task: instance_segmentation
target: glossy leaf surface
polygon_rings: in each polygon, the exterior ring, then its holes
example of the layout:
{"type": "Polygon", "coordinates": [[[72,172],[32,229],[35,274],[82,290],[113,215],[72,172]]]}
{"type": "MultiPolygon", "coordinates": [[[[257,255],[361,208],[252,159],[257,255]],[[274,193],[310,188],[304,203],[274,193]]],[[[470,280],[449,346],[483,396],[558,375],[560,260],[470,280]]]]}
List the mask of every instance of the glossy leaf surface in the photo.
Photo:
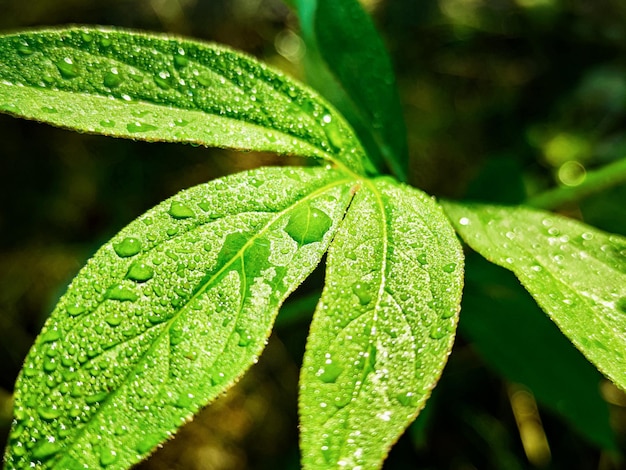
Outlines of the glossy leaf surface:
{"type": "Polygon", "coordinates": [[[326,285],[312,323],[301,375],[300,405],[303,464],[305,468],[378,468],[392,445],[421,409],[440,375],[453,343],[462,288],[463,260],[461,249],[452,228],[431,198],[416,190],[385,179],[367,180],[357,193],[330,247],[327,265],[326,285]]]}
{"type": "Polygon", "coordinates": [[[473,204],[444,203],[445,209],[458,232],[470,247],[492,262],[512,271],[548,315],[581,352],[602,372],[622,389],[626,388],[626,238],[606,233],[574,220],[537,210],[521,207],[507,207],[473,204]]]}
{"type": "Polygon", "coordinates": [[[58,304],[28,356],[16,387],[15,419],[5,460],[8,469],[22,469],[31,467],[65,470],[84,468],[126,468],[144,458],[199,409],[231,386],[258,357],[264,346],[281,303],[319,263],[350,200],[353,181],[337,171],[319,168],[302,169],[267,168],[231,176],[181,192],[140,217],[103,246],[80,272],[58,304]]]}
{"type": "Polygon", "coordinates": [[[312,84],[327,98],[336,105],[349,120],[357,131],[368,152],[374,159],[383,161],[400,180],[406,179],[408,155],[405,124],[390,57],[370,17],[363,9],[357,0],[293,0],[297,7],[303,36],[307,45],[307,74],[312,84]]]}
{"type": "Polygon", "coordinates": [[[249,150],[267,151],[328,159],[358,172],[362,171],[363,152],[351,129],[334,109],[308,88],[247,56],[223,47],[184,39],[114,30],[98,30],[91,28],[73,28],[6,35],[0,38],[0,111],[86,132],[151,141],[187,142],[204,145],[249,150]]]}

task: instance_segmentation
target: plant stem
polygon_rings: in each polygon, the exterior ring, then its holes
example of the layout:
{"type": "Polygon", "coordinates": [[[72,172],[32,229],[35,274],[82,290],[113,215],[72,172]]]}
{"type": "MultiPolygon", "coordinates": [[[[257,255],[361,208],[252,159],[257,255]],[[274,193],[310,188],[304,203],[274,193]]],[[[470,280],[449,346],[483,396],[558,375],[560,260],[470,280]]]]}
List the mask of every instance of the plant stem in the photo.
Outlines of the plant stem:
{"type": "Polygon", "coordinates": [[[568,203],[576,202],[590,195],[620,184],[626,183],[626,158],[625,158],[607,165],[600,169],[588,172],[583,182],[576,186],[561,186],[544,192],[530,198],[526,202],[527,205],[537,208],[549,210],[562,206],[568,203]]]}

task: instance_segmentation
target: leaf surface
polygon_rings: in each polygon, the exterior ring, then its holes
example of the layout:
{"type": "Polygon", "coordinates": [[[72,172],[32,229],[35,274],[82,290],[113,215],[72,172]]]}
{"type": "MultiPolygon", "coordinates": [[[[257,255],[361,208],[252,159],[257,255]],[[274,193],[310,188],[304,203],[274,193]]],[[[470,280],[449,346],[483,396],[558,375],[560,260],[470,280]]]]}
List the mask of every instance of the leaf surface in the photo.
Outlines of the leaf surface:
{"type": "Polygon", "coordinates": [[[307,75],[311,83],[344,114],[356,129],[370,156],[388,166],[400,180],[406,179],[408,155],[405,125],[394,73],[389,55],[370,17],[356,0],[294,0],[299,16],[303,36],[307,46],[307,75]]]}
{"type": "Polygon", "coordinates": [[[492,262],[513,272],[542,308],[572,342],[597,368],[622,389],[626,388],[626,238],[601,231],[580,222],[542,211],[521,207],[508,207],[474,204],[461,204],[445,202],[444,207],[458,232],[470,247],[492,262]]]}
{"type": "Polygon", "coordinates": [[[463,259],[461,248],[451,227],[432,199],[421,192],[382,178],[363,182],[363,187],[357,192],[329,250],[325,288],[313,319],[301,374],[300,394],[301,442],[304,468],[378,468],[391,446],[421,409],[440,375],[453,343],[462,287],[463,259]]]}
{"type": "Polygon", "coordinates": [[[83,468],[126,468],[145,457],[200,408],[230,387],[257,358],[264,346],[281,303],[319,263],[351,198],[352,179],[337,171],[319,168],[266,168],[227,177],[181,192],[140,217],[103,246],[80,272],[58,304],[28,356],[17,383],[15,401],[15,419],[5,460],[8,468],[24,469],[32,463],[38,468],[68,470],[83,468]]]}
{"type": "Polygon", "coordinates": [[[185,142],[204,145],[249,150],[266,151],[327,159],[361,173],[364,156],[362,148],[344,119],[319,96],[301,84],[243,54],[215,45],[183,39],[123,31],[87,28],[70,28],[14,34],[0,37],[0,111],[86,132],[151,141],[185,142]]]}

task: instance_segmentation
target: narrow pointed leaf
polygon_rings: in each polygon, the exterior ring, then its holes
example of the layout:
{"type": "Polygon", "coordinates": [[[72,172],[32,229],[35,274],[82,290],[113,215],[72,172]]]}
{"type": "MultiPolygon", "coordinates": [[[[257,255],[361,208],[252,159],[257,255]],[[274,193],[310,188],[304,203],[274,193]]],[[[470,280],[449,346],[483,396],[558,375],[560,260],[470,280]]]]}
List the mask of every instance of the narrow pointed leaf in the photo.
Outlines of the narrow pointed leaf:
{"type": "Polygon", "coordinates": [[[419,191],[384,179],[366,182],[356,195],[329,249],[326,285],[312,323],[301,375],[300,405],[303,464],[305,468],[378,468],[391,446],[422,409],[444,366],[453,343],[461,294],[463,269],[462,251],[451,227],[432,199],[419,191]]]}
{"type": "Polygon", "coordinates": [[[405,125],[391,60],[383,43],[371,19],[356,0],[293,0],[298,10],[302,32],[307,46],[307,73],[310,82],[346,116],[357,131],[370,156],[383,165],[387,165],[399,179],[406,180],[408,156],[405,125]]]}
{"type": "Polygon", "coordinates": [[[16,386],[14,423],[5,460],[8,469],[25,469],[32,463],[38,468],[65,470],[81,468],[123,469],[144,458],[203,406],[230,387],[256,359],[262,351],[281,303],[319,262],[349,202],[352,182],[334,170],[268,168],[235,175],[184,191],[144,214],[107,243],[77,276],[57,306],[27,358],[16,386]]]}
{"type": "Polygon", "coordinates": [[[488,260],[513,272],[542,308],[572,342],[597,368],[622,389],[626,389],[626,238],[601,231],[580,222],[542,211],[521,207],[507,207],[473,204],[444,203],[445,209],[460,235],[475,250],[488,260]]]}
{"type": "Polygon", "coordinates": [[[358,172],[362,169],[363,152],[350,128],[335,110],[311,90],[245,55],[223,47],[184,39],[114,30],[71,28],[14,34],[0,37],[0,111],[86,132],[151,141],[187,142],[209,146],[276,152],[327,159],[345,165],[358,172]]]}

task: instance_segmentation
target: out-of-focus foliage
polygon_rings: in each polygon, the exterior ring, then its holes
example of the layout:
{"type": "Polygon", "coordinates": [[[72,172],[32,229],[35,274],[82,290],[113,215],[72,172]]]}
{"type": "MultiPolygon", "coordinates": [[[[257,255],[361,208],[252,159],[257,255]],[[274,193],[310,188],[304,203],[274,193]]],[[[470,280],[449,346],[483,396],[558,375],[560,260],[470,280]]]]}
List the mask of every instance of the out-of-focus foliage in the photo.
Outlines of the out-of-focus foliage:
{"type": "MultiPolygon", "coordinates": [[[[623,157],[626,152],[626,4],[621,0],[383,0],[366,2],[392,54],[409,134],[410,181],[425,191],[443,197],[467,197],[492,203],[516,203],[551,186],[579,184],[587,171],[623,157]]],[[[4,441],[8,427],[6,400],[24,357],[51,306],[84,261],[102,243],[140,213],[179,190],[244,167],[278,163],[272,155],[264,154],[235,162],[229,151],[133,142],[77,134],[0,115],[2,146],[0,161],[0,381],[0,439],[4,441]]],[[[232,393],[195,419],[178,437],[140,467],[145,469],[182,468],[297,468],[296,381],[306,335],[306,323],[279,322],[278,327],[258,367],[232,393]]],[[[216,41],[244,50],[299,77],[304,48],[295,16],[278,0],[182,0],[171,2],[161,0],[90,2],[76,0],[8,1],[0,2],[0,30],[72,23],[107,24],[181,34],[216,41]]],[[[510,386],[486,366],[469,339],[459,338],[445,372],[426,410],[412,429],[391,452],[384,468],[439,468],[524,469],[530,466],[511,404],[510,386]]],[[[612,469],[612,460],[540,403],[538,411],[550,452],[550,469],[612,469]]],[[[561,210],[605,230],[626,234],[624,207],[625,187],[618,187],[561,210]]],[[[609,404],[620,447],[626,443],[626,398],[605,383],[601,389],[609,404]]],[[[318,270],[299,292],[307,293],[324,272],[318,270]]]]}

